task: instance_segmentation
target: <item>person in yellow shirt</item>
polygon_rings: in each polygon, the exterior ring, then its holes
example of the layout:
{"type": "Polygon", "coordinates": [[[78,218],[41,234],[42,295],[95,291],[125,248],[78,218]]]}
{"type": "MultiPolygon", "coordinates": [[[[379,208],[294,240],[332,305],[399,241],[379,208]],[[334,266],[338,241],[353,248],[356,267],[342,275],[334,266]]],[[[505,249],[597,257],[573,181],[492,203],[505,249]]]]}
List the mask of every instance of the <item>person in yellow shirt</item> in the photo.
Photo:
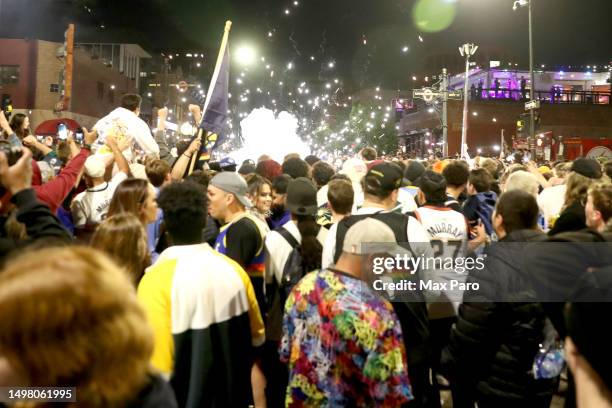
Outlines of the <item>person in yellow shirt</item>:
{"type": "Polygon", "coordinates": [[[147,270],[138,287],[138,296],[147,313],[154,330],[155,342],[152,365],[169,378],[181,407],[224,406],[247,406],[251,393],[250,379],[254,348],[263,344],[265,337],[263,322],[252,285],[248,276],[238,264],[201,241],[206,219],[206,197],[200,186],[189,182],[170,184],[160,191],[158,202],[164,213],[164,228],[171,246],[161,253],[156,263],[147,270]]]}

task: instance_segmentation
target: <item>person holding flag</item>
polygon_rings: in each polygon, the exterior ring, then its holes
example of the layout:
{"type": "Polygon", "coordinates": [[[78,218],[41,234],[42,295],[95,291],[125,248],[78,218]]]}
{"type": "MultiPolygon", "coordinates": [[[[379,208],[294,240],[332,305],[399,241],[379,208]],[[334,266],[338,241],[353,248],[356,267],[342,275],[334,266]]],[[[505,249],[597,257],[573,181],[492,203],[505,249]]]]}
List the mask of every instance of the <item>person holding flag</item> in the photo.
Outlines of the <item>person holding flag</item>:
{"type": "MultiPolygon", "coordinates": [[[[199,152],[191,158],[189,169],[189,174],[196,168],[201,168],[204,164],[210,160],[211,152],[214,147],[223,143],[228,130],[227,123],[229,103],[229,61],[230,63],[228,41],[229,33],[231,26],[231,21],[227,21],[223,38],[215,67],[199,123],[197,137],[201,139],[202,143],[199,152]]],[[[190,110],[197,122],[199,112],[197,106],[189,106],[190,110]]]]}

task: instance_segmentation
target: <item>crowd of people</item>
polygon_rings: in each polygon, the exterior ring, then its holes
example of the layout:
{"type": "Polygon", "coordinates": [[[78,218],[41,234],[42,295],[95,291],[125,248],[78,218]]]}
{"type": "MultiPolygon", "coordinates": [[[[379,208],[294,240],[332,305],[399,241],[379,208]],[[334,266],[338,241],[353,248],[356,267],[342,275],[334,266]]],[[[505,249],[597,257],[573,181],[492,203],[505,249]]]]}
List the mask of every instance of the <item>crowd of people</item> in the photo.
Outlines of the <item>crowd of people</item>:
{"type": "MultiPolygon", "coordinates": [[[[313,156],[287,155],[281,163],[265,155],[238,163],[229,158],[192,167],[202,146],[198,137],[180,144],[175,155],[164,137],[167,110],[160,109],[158,126],[152,134],[139,118],[140,97],[126,94],[120,107],[77,141],[71,133],[66,140],[41,141],[29,133],[29,119],[16,113],[9,123],[1,112],[0,171],[0,387],[76,387],[76,401],[65,406],[106,407],[389,406],[442,407],[441,390],[449,389],[454,407],[549,407],[566,377],[565,407],[612,407],[612,354],[602,330],[603,317],[612,310],[612,164],[586,158],[538,165],[515,154],[514,164],[496,158],[409,160],[382,158],[370,146],[337,166],[313,156]],[[442,291],[414,290],[398,301],[374,289],[368,280],[380,249],[367,243],[397,243],[412,257],[458,257],[458,247],[470,257],[482,257],[486,267],[454,278],[478,283],[481,289],[448,299],[442,291]],[[561,356],[558,370],[550,370],[549,356],[561,356]],[[558,243],[555,251],[537,249],[541,243],[558,243]]],[[[448,271],[414,267],[410,279],[451,278],[448,271]]]]}

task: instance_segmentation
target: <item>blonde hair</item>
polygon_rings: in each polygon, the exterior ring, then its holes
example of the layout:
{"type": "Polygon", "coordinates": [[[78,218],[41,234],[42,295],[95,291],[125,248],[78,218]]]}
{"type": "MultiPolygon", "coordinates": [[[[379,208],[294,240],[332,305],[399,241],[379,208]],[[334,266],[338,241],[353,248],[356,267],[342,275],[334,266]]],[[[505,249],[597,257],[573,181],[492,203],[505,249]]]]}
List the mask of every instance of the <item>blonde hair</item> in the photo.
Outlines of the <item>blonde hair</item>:
{"type": "Polygon", "coordinates": [[[553,173],[556,177],[561,178],[565,178],[567,175],[571,170],[572,163],[570,162],[566,162],[562,163],[559,163],[553,167],[553,173]]]}
{"type": "Polygon", "coordinates": [[[133,213],[119,213],[104,220],[97,228],[92,238],[91,243],[91,247],[101,250],[115,260],[118,264],[126,269],[130,279],[134,285],[137,285],[143,274],[145,268],[149,266],[150,262],[150,257],[147,238],[147,234],[140,220],[133,213]]]}
{"type": "Polygon", "coordinates": [[[575,172],[570,172],[566,184],[566,190],[565,199],[564,203],[563,208],[564,209],[573,203],[578,201],[579,202],[586,199],[588,190],[594,183],[599,180],[587,177],[575,172]]]}
{"type": "Polygon", "coordinates": [[[485,158],[480,160],[479,167],[483,168],[489,172],[494,179],[497,179],[499,175],[499,165],[497,161],[493,159],[489,158],[485,158]]]}
{"type": "Polygon", "coordinates": [[[149,362],[153,349],[153,333],[139,304],[134,289],[116,265],[100,252],[86,247],[63,247],[27,252],[11,261],[0,275],[0,308],[2,315],[0,322],[0,352],[16,373],[32,387],[77,387],[77,402],[65,405],[71,407],[81,406],[96,407],[123,406],[135,398],[148,381],[149,362]]]}

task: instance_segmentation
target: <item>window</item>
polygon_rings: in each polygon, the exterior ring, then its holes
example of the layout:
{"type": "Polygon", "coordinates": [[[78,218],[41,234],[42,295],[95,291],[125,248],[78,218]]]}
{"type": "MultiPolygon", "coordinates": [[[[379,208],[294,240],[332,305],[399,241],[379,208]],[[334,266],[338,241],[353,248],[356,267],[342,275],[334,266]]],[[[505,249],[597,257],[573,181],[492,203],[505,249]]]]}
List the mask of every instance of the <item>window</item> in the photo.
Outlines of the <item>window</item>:
{"type": "Polygon", "coordinates": [[[104,84],[101,82],[97,82],[97,95],[99,100],[102,100],[104,97],[104,84]]]}
{"type": "Polygon", "coordinates": [[[0,65],[0,85],[18,84],[19,80],[20,67],[15,65],[0,65]]]}
{"type": "Polygon", "coordinates": [[[53,93],[58,93],[59,91],[59,84],[50,84],[50,92],[53,93]]]}

